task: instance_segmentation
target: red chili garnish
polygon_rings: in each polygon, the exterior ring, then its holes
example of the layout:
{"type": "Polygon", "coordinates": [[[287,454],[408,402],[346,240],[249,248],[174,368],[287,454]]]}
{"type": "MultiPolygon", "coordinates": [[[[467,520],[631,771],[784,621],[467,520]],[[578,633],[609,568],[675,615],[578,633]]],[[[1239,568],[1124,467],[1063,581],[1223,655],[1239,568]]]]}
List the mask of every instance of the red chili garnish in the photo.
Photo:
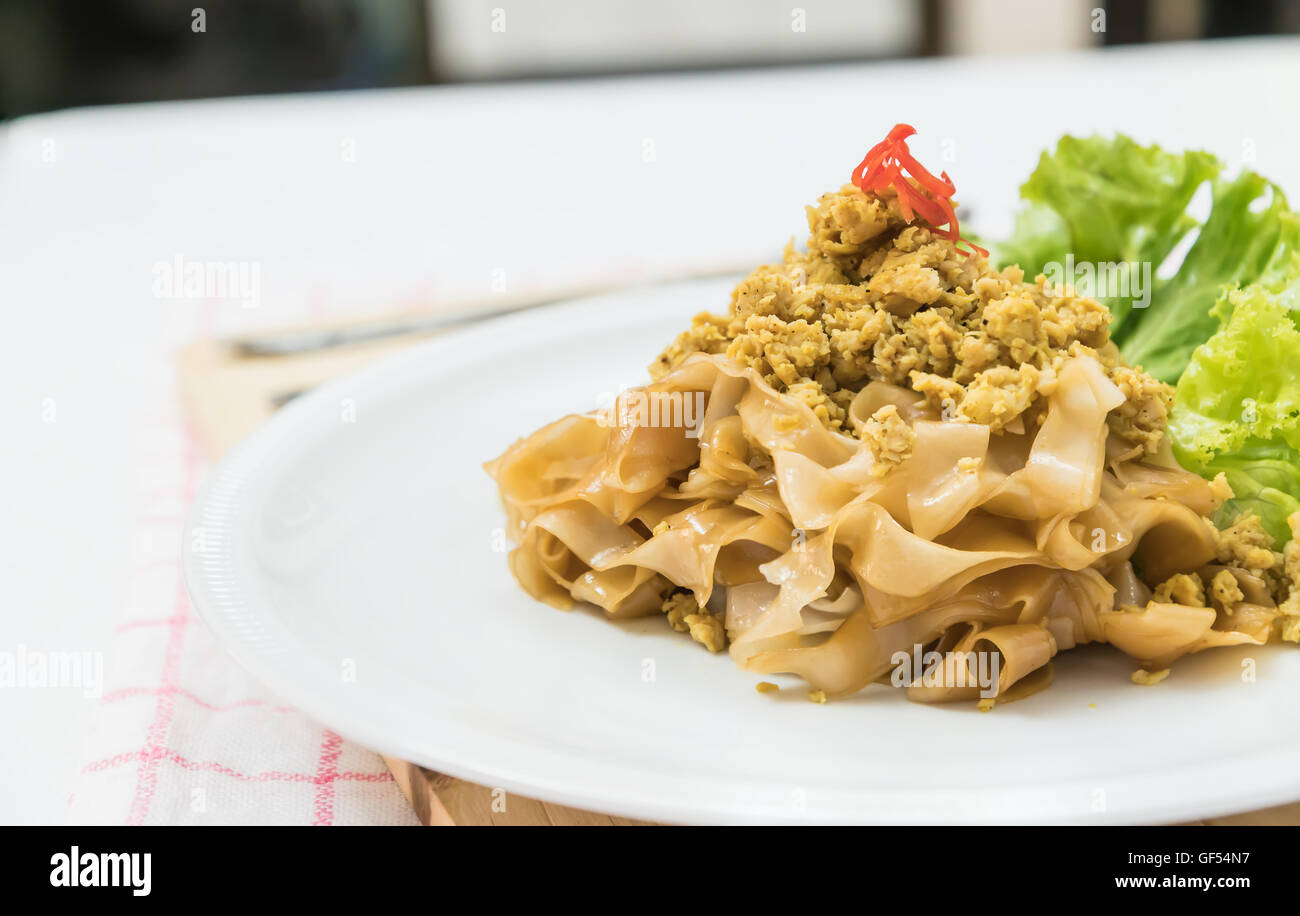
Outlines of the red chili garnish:
{"type": "Polygon", "coordinates": [[[896,192],[900,208],[906,221],[911,223],[917,214],[928,222],[934,235],[955,242],[958,251],[970,257],[977,253],[987,258],[988,251],[970,241],[961,238],[959,224],[951,199],[955,192],[955,186],[945,171],[937,178],[923,167],[910,153],[905,140],[917,132],[908,124],[897,124],[882,141],[871,148],[852,174],[851,182],[865,192],[880,192],[892,186],[896,192]],[[969,246],[970,251],[963,251],[962,244],[969,246]]]}

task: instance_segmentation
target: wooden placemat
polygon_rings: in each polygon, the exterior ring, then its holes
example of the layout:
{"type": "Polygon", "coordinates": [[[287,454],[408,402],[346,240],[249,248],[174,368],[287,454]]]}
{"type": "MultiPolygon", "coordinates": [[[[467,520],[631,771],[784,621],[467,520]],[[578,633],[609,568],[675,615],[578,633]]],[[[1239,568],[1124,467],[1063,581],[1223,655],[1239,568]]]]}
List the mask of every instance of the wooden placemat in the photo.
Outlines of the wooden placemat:
{"type": "MultiPolygon", "coordinates": [[[[178,375],[183,409],[208,456],[215,460],[297,394],[431,336],[433,332],[414,333],[283,356],[244,356],[223,341],[198,341],[182,350],[178,358],[178,375]]],[[[431,826],[470,825],[629,825],[641,822],[506,794],[499,789],[469,783],[387,755],[383,759],[422,823],[431,826]]],[[[1288,805],[1192,822],[1207,825],[1300,825],[1300,802],[1288,805]]],[[[410,314],[356,322],[364,325],[388,323],[410,314]]],[[[346,327],[348,323],[332,322],[330,327],[346,327]]]]}

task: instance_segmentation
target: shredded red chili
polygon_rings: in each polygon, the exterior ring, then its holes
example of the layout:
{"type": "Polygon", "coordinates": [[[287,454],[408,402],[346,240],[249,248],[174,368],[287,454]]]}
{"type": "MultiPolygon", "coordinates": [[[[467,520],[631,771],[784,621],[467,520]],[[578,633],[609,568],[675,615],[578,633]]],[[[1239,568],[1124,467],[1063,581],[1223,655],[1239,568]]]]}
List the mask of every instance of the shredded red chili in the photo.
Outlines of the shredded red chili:
{"type": "Polygon", "coordinates": [[[897,124],[882,141],[871,148],[852,174],[851,182],[865,192],[879,192],[893,186],[905,219],[911,223],[917,214],[930,224],[933,235],[956,242],[957,250],[971,257],[976,253],[987,257],[988,251],[970,241],[961,238],[959,224],[951,199],[955,192],[955,186],[945,171],[937,178],[923,167],[910,153],[905,140],[917,132],[908,124],[897,124]],[[962,244],[969,246],[970,251],[963,251],[962,244]]]}

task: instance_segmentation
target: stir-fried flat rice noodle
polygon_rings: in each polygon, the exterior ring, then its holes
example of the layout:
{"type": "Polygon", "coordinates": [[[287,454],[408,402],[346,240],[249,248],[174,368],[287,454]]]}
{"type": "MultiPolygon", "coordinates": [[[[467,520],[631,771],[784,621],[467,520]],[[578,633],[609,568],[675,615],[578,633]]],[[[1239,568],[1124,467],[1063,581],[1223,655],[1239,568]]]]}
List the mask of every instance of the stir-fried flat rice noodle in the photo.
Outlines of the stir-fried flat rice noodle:
{"type": "MultiPolygon", "coordinates": [[[[999,692],[1044,665],[1058,652],[1088,642],[1110,642],[1145,665],[1159,667],[1204,647],[1265,642],[1276,611],[1254,606],[1249,613],[1153,602],[1133,563],[1151,580],[1200,569],[1215,561],[1215,538],[1202,519],[1220,503],[1209,482],[1173,466],[1129,460],[1108,465],[1107,414],[1123,397],[1092,358],[1080,357],[1065,364],[1041,429],[992,437],[986,425],[945,423],[913,393],[878,381],[863,387],[858,401],[901,403],[916,436],[913,455],[892,472],[878,477],[869,444],[828,431],[802,402],[771,390],[754,372],[716,356],[696,355],[649,388],[658,391],[705,392],[708,407],[698,439],[679,428],[607,427],[595,416],[569,416],[520,442],[491,464],[521,544],[510,556],[511,569],[530,594],[560,608],[585,600],[618,618],[659,612],[665,592],[684,587],[701,607],[726,588],[725,622],[733,660],[756,673],[794,672],[830,695],[850,694],[891,672],[895,652],[952,641],[983,644],[1001,653],[999,692]]],[[[979,687],[939,688],[937,699],[973,698],[979,687]]]]}
{"type": "Polygon", "coordinates": [[[696,423],[611,423],[608,412],[568,416],[522,439],[487,466],[499,486],[516,543],[509,566],[526,592],[560,609],[585,601],[617,619],[666,612],[670,623],[754,673],[794,673],[827,696],[845,696],[891,676],[904,655],[923,648],[934,676],[910,680],[908,697],[926,702],[976,699],[1046,684],[1054,655],[1085,643],[1109,643],[1151,673],[1204,648],[1265,642],[1295,623],[1281,562],[1272,578],[1242,565],[1206,518],[1231,494],[1222,480],[1208,481],[1177,466],[1160,436],[1168,403],[1166,388],[1121,362],[1094,317],[1096,304],[956,253],[952,243],[902,221],[892,201],[847,188],[811,209],[809,253],[787,251],[784,264],[762,268],[740,286],[728,316],[704,316],[662,356],[641,396],[703,405],[696,423]],[[996,662],[992,689],[968,676],[979,658],[996,662]],[[1010,312],[1018,323],[999,338],[1001,317],[1010,312]],[[857,327],[850,344],[835,329],[857,327]]]}

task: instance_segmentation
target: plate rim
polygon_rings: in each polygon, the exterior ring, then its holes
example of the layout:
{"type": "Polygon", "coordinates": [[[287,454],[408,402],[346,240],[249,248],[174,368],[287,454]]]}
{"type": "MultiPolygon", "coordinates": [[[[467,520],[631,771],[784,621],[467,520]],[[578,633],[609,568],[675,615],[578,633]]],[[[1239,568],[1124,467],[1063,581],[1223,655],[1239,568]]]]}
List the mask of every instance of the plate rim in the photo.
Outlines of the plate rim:
{"type": "MultiPolygon", "coordinates": [[[[1292,802],[1300,798],[1300,741],[1286,748],[1189,763],[1181,767],[1108,778],[1109,785],[1143,799],[1141,804],[1095,811],[1065,804],[1062,810],[1034,810],[1033,793],[1050,792],[1058,801],[1075,791],[1086,798],[1087,781],[980,789],[842,788],[825,800],[819,791],[802,809],[766,804],[743,805],[732,800],[738,787],[675,778],[675,798],[639,785],[630,790],[628,777],[637,775],[625,766],[584,759],[581,779],[553,770],[540,784],[516,766],[474,760],[446,744],[448,737],[414,742],[406,732],[388,733],[384,714],[362,718],[331,691],[305,683],[271,660],[266,648],[249,640],[276,619],[274,610],[256,598],[243,597],[238,571],[230,562],[228,537],[239,518],[240,500],[266,457],[294,442],[292,434],[335,405],[339,393],[396,386],[413,366],[431,364],[431,357],[504,329],[552,328],[555,314],[606,310],[634,296],[704,289],[731,281],[712,278],[644,286],[558,302],[452,329],[325,383],[290,402],[229,451],[207,474],[187,511],[181,538],[181,568],[192,606],[222,646],[253,677],[314,720],[369,749],[467,780],[550,802],[618,816],[677,823],[921,823],[918,813],[940,823],[1150,823],[1197,819],[1292,802]],[[1226,785],[1240,788],[1228,796],[1217,790],[1226,785]]],[[[281,653],[293,650],[292,640],[275,647],[281,653]]]]}

